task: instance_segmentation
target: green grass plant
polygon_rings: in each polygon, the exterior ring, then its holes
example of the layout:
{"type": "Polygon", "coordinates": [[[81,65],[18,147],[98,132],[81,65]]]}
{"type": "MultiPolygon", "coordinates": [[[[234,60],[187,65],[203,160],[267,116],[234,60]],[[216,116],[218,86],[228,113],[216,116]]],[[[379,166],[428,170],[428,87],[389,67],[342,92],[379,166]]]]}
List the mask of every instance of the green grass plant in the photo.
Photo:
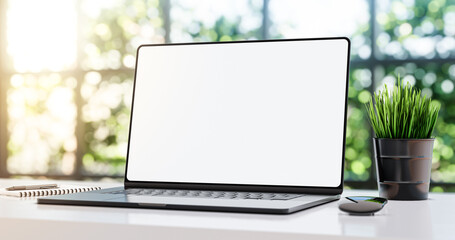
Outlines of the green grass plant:
{"type": "Polygon", "coordinates": [[[402,139],[424,139],[431,138],[438,116],[440,105],[426,96],[422,96],[421,91],[414,89],[408,82],[405,86],[402,81],[398,77],[398,85],[394,85],[390,92],[386,84],[384,89],[374,94],[370,101],[365,104],[367,111],[370,123],[374,131],[377,138],[402,139]]]}

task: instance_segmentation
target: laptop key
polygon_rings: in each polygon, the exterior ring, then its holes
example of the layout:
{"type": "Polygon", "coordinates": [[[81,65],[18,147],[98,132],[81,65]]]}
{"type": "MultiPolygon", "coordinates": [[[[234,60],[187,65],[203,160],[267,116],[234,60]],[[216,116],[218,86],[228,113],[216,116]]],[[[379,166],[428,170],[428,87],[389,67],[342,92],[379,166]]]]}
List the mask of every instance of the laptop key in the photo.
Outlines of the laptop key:
{"type": "Polygon", "coordinates": [[[179,197],[202,198],[229,199],[238,199],[271,200],[288,200],[303,196],[302,194],[271,193],[251,192],[235,192],[225,191],[227,192],[219,191],[211,191],[189,190],[162,189],[136,189],[132,188],[132,189],[121,190],[112,192],[104,192],[111,194],[127,194],[136,195],[164,197],[179,197]]]}
{"type": "Polygon", "coordinates": [[[302,194],[279,194],[275,195],[275,196],[270,199],[272,200],[288,200],[296,198],[303,196],[305,195],[302,194]]]}

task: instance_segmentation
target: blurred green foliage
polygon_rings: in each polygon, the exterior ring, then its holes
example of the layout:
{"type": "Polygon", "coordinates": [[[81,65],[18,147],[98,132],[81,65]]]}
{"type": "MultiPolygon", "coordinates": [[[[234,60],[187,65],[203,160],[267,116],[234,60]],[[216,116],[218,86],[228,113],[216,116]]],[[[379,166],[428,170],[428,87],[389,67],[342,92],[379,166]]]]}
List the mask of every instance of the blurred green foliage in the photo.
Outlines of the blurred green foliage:
{"type": "MultiPolygon", "coordinates": [[[[455,134],[455,97],[454,93],[455,69],[455,60],[444,60],[442,59],[455,57],[455,42],[453,38],[455,34],[455,0],[435,0],[397,1],[376,1],[377,7],[377,22],[380,28],[376,41],[378,50],[376,58],[383,59],[391,58],[408,60],[401,64],[385,63],[375,67],[376,89],[386,82],[395,81],[395,76],[399,75],[429,96],[438,101],[441,105],[438,121],[434,132],[435,140],[431,178],[433,183],[455,183],[455,158],[454,154],[455,144],[454,138],[455,134]],[[422,60],[414,62],[414,58],[422,60]],[[434,57],[441,60],[433,61],[434,57]]],[[[431,191],[455,191],[455,188],[445,185],[431,187],[431,191]]]]}
{"type": "Polygon", "coordinates": [[[95,1],[82,0],[83,11],[82,12],[84,27],[83,59],[81,64],[83,69],[88,70],[116,69],[127,68],[134,68],[134,64],[137,47],[141,44],[164,43],[164,34],[162,9],[158,0],[131,0],[113,1],[106,6],[98,6],[95,1]]]}
{"type": "Polygon", "coordinates": [[[84,122],[84,134],[85,150],[82,161],[84,174],[117,175],[124,175],[130,112],[130,107],[136,50],[140,44],[163,43],[165,38],[162,8],[158,0],[125,0],[112,2],[105,6],[98,6],[96,2],[86,0],[82,2],[83,9],[88,9],[83,14],[85,22],[84,54],[82,62],[82,68],[88,70],[107,70],[109,71],[91,72],[87,73],[81,87],[81,94],[85,102],[82,111],[82,118],[84,122]]]}
{"type": "Polygon", "coordinates": [[[221,16],[221,17],[217,19],[213,27],[214,28],[209,28],[200,22],[196,24],[199,26],[200,31],[196,32],[188,32],[194,41],[232,41],[250,39],[252,38],[257,39],[261,38],[260,33],[260,29],[253,29],[243,34],[239,28],[240,23],[242,19],[240,17],[233,21],[229,21],[226,17],[221,16]]]}
{"type": "Polygon", "coordinates": [[[261,1],[244,0],[245,1],[201,1],[197,2],[185,0],[176,0],[171,2],[171,42],[198,42],[221,41],[230,41],[252,39],[261,39],[262,28],[261,24],[262,18],[262,5],[261,1]]]}
{"type": "MultiPolygon", "coordinates": [[[[363,139],[358,137],[365,129],[370,134],[370,126],[365,121],[366,112],[361,103],[371,95],[371,91],[376,91],[382,87],[384,83],[394,83],[398,75],[433,98],[441,104],[441,109],[434,133],[436,139],[433,156],[432,183],[455,183],[455,158],[454,154],[455,144],[453,140],[455,135],[455,96],[454,92],[455,68],[455,60],[439,60],[433,63],[432,58],[446,58],[454,56],[455,44],[453,38],[455,31],[455,1],[434,1],[375,1],[376,11],[376,21],[379,26],[379,31],[375,39],[376,46],[378,50],[373,58],[369,60],[373,66],[374,76],[372,89],[366,90],[359,87],[361,85],[356,71],[360,70],[357,66],[362,67],[365,63],[356,63],[352,65],[350,85],[357,85],[357,88],[350,87],[349,98],[349,107],[356,110],[363,121],[355,121],[353,117],[348,115],[348,124],[346,154],[346,180],[366,180],[359,177],[370,169],[360,167],[355,172],[355,165],[359,165],[360,158],[351,157],[362,154],[362,148],[356,149],[349,145],[356,139],[363,139]],[[394,63],[393,59],[406,60],[401,63],[394,63]],[[420,59],[413,63],[414,58],[420,59]],[[383,59],[392,59],[391,61],[383,59]]],[[[431,187],[431,191],[439,192],[444,191],[455,191],[455,187],[444,185],[431,187]]],[[[370,162],[372,150],[370,137],[368,135],[366,144],[369,149],[365,157],[370,162]]]]}
{"type": "Polygon", "coordinates": [[[125,160],[128,137],[132,87],[133,81],[133,77],[131,72],[125,72],[106,74],[102,74],[95,72],[87,73],[81,89],[82,95],[86,103],[83,107],[82,112],[82,118],[85,123],[84,136],[85,145],[86,150],[82,159],[83,167],[84,174],[123,175],[125,168],[125,160]],[[98,78],[98,80],[91,80],[98,78]]]}
{"type": "MultiPolygon", "coordinates": [[[[432,63],[431,59],[437,57],[446,58],[454,56],[455,44],[453,40],[455,25],[455,5],[454,1],[435,0],[397,1],[372,1],[376,10],[377,33],[372,44],[370,37],[372,33],[370,23],[361,23],[351,38],[353,42],[353,58],[357,61],[352,63],[350,72],[346,150],[345,180],[356,181],[375,181],[371,175],[372,165],[371,129],[367,121],[364,105],[375,90],[385,82],[394,80],[398,74],[440,102],[442,107],[434,135],[436,136],[432,175],[433,182],[455,182],[455,143],[453,139],[455,135],[455,97],[453,90],[455,75],[454,61],[432,63]],[[382,61],[385,59],[407,60],[404,64],[382,61]],[[414,58],[424,59],[416,63],[412,63],[414,58]],[[373,48],[377,50],[374,55],[368,53],[373,48]],[[358,58],[360,52],[363,57],[358,58]]],[[[135,53],[136,47],[141,43],[164,42],[164,20],[162,4],[158,1],[123,0],[113,7],[103,8],[96,17],[88,18],[86,32],[87,36],[86,59],[83,67],[89,70],[133,68],[128,62],[135,53]],[[118,62],[110,64],[97,64],[97,60],[106,63],[106,59],[118,62]]],[[[214,24],[209,24],[181,1],[171,1],[171,11],[178,10],[175,14],[171,14],[171,41],[224,41],[248,39],[261,39],[261,25],[246,29],[239,26],[249,19],[241,14],[235,17],[227,17],[222,13],[215,16],[214,24]],[[190,16],[190,21],[180,16],[190,16]]],[[[111,174],[122,174],[123,159],[120,155],[110,154],[109,146],[116,146],[120,148],[125,141],[124,136],[127,131],[123,122],[118,120],[128,115],[128,103],[124,101],[109,108],[111,117],[94,121],[90,120],[86,121],[86,132],[87,153],[84,157],[83,163],[87,172],[111,174]],[[95,134],[100,127],[109,129],[108,134],[101,137],[95,134]]],[[[123,81],[131,81],[132,75],[123,70],[118,70],[124,73],[117,80],[113,80],[111,75],[103,74],[101,82],[96,84],[96,88],[101,88],[102,82],[118,84],[123,81]]],[[[270,24],[274,38],[287,38],[287,34],[274,27],[273,20],[270,24]]],[[[249,1],[248,5],[254,15],[261,16],[261,8],[249,1]]],[[[455,191],[452,187],[436,186],[431,191],[455,191]]],[[[279,23],[284,27],[293,28],[285,23],[279,23]]],[[[302,16],[298,21],[309,21],[302,16]]],[[[89,98],[85,98],[86,104],[91,104],[89,98]]],[[[128,92],[123,92],[121,96],[128,96],[128,92]]]]}
{"type": "Polygon", "coordinates": [[[416,58],[424,57],[428,59],[436,57],[446,58],[450,56],[455,56],[455,44],[453,37],[455,34],[455,1],[451,0],[421,0],[409,1],[387,0],[375,1],[377,10],[376,13],[376,21],[380,29],[376,39],[378,58],[385,58],[390,57],[399,59],[416,58]]]}
{"type": "Polygon", "coordinates": [[[367,116],[364,110],[364,103],[366,103],[371,95],[368,89],[372,83],[371,74],[370,70],[363,68],[356,69],[351,69],[348,94],[348,108],[346,137],[345,160],[345,180],[358,181],[364,181],[368,180],[370,176],[371,160],[371,139],[367,116]]]}

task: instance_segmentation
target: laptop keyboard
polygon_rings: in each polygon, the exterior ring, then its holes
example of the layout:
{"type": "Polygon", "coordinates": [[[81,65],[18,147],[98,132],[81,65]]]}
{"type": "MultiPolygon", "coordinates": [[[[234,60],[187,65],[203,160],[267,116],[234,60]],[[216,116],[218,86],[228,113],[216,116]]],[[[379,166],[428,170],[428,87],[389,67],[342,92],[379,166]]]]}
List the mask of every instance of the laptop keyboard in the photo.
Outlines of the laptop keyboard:
{"type": "Polygon", "coordinates": [[[111,194],[119,194],[148,196],[167,197],[179,197],[202,198],[229,199],[245,199],[268,200],[288,200],[303,196],[303,194],[279,193],[271,193],[249,192],[242,192],[220,191],[179,190],[171,189],[153,189],[133,188],[129,188],[129,189],[110,192],[104,192],[111,194]]]}

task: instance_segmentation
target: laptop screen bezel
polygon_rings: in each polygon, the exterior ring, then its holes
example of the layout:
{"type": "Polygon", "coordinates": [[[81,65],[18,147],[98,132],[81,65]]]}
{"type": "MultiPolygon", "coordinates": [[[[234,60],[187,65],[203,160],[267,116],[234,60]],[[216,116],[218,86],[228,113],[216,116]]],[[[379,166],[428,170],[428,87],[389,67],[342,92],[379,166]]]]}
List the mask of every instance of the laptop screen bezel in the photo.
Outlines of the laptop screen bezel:
{"type": "Polygon", "coordinates": [[[288,39],[266,40],[231,41],[225,42],[202,42],[180,43],[158,44],[146,44],[138,46],[136,57],[136,61],[133,85],[129,131],[127,150],[124,184],[125,188],[159,188],[182,189],[214,190],[231,191],[247,191],[270,192],[304,193],[315,194],[341,194],[343,190],[345,148],[346,138],[347,114],[347,108],[349,81],[350,51],[350,39],[346,37],[328,37],[324,38],[308,38],[288,39]],[[341,162],[341,178],[339,186],[335,187],[303,186],[264,185],[238,184],[199,183],[179,182],[167,182],[145,181],[131,181],[127,178],[131,133],[135,95],[138,60],[140,49],[144,47],[162,47],[180,45],[234,44],[239,43],[283,42],[296,41],[323,41],[326,40],[346,40],[348,45],[347,53],[345,100],[343,138],[343,144],[341,162]]]}

